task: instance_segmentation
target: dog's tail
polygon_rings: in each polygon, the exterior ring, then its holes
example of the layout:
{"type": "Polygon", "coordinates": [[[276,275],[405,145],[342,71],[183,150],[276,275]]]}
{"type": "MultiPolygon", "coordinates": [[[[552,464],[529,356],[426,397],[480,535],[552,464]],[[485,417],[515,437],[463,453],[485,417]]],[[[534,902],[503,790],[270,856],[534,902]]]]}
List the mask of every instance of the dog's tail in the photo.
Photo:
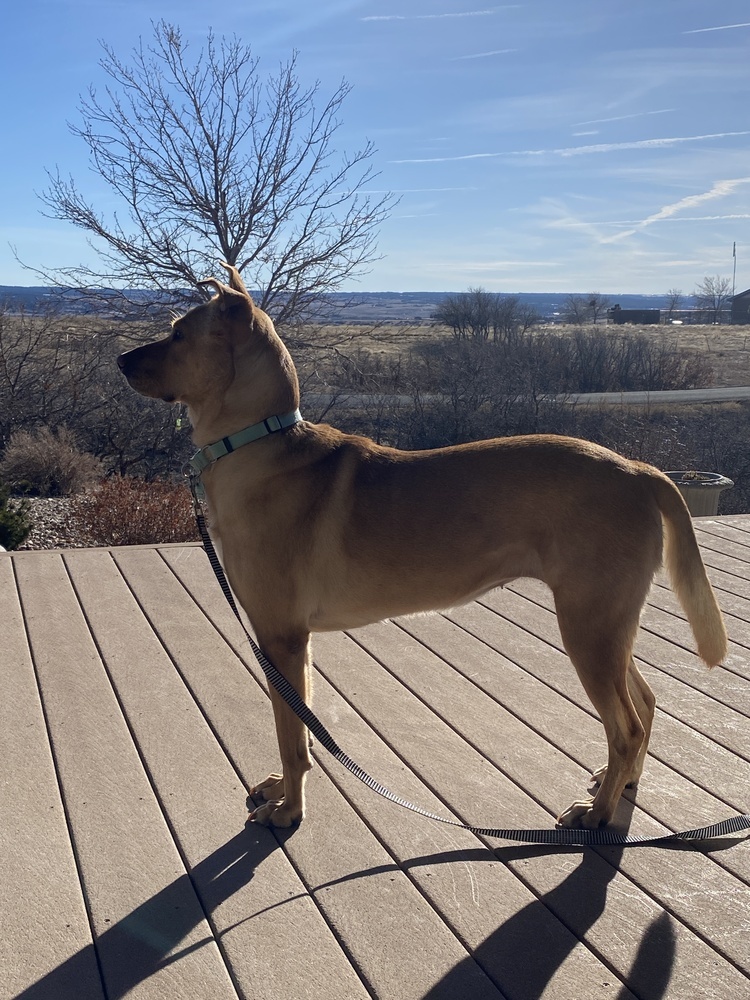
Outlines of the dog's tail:
{"type": "Polygon", "coordinates": [[[696,640],[699,654],[709,667],[717,666],[727,654],[727,637],[723,620],[699,550],[690,514],[683,498],[676,486],[665,475],[654,479],[657,501],[665,526],[665,563],[674,590],[686,614],[696,640]]]}

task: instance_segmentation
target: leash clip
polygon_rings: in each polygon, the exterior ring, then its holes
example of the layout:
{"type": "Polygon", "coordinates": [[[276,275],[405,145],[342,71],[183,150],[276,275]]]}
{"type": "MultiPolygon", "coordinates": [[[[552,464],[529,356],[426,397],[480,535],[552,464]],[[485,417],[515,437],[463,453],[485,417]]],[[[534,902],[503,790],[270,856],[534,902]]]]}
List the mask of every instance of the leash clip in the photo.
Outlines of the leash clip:
{"type": "Polygon", "coordinates": [[[182,473],[186,480],[193,500],[194,509],[197,515],[200,510],[200,504],[206,500],[205,489],[201,480],[201,472],[196,471],[189,460],[184,465],[182,469],[182,473]]]}

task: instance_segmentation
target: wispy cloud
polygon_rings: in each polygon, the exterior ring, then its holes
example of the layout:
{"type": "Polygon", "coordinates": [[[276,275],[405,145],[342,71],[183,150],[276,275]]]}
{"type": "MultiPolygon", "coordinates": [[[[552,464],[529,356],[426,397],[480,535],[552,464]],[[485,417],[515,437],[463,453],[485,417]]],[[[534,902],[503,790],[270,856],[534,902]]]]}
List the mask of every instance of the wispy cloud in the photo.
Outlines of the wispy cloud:
{"type": "Polygon", "coordinates": [[[750,219],[750,214],[746,213],[737,213],[735,214],[730,214],[707,216],[693,216],[679,217],[667,220],[677,222],[685,221],[689,222],[704,221],[719,221],[743,219],[750,219]]]}
{"type": "Polygon", "coordinates": [[[677,109],[671,108],[663,109],[633,113],[611,117],[597,119],[572,123],[571,127],[580,127],[588,125],[614,122],[654,115],[658,115],[673,112],[677,109]]]}
{"type": "Polygon", "coordinates": [[[727,139],[733,136],[744,135],[750,135],[750,131],[742,132],[715,132],[705,135],[664,136],[658,139],[637,139],[632,142],[605,142],[595,143],[590,146],[570,146],[560,149],[525,149],[511,155],[518,156],[542,156],[546,153],[551,153],[557,156],[584,156],[590,153],[613,153],[623,149],[661,149],[684,142],[704,142],[710,139],[727,139]]]}
{"type": "MultiPolygon", "coordinates": [[[[636,231],[635,227],[640,227],[644,220],[613,220],[599,222],[595,224],[571,218],[567,219],[555,220],[550,223],[550,227],[583,229],[609,227],[630,227],[632,231],[636,231]]],[[[670,222],[690,222],[721,221],[743,219],[750,219],[750,213],[733,213],[731,214],[696,216],[682,216],[668,217],[659,221],[670,222]]]]}
{"type": "Polygon", "coordinates": [[[520,6],[515,4],[470,11],[463,11],[416,15],[403,15],[399,14],[381,15],[362,16],[359,20],[368,22],[381,21],[441,20],[446,19],[491,16],[503,10],[516,8],[520,6]]]}
{"type": "Polygon", "coordinates": [[[667,221],[716,221],[729,218],[747,218],[743,215],[688,217],[681,215],[683,211],[691,209],[706,202],[731,195],[738,187],[750,183],[750,177],[742,177],[717,181],[708,191],[684,197],[676,202],[667,205],[633,225],[628,229],[604,240],[610,243],[618,242],[656,223],[667,221]]]}
{"type": "Polygon", "coordinates": [[[517,49],[510,48],[506,49],[503,49],[453,57],[448,61],[457,61],[481,59],[500,55],[513,53],[518,51],[517,49]]]}
{"type": "Polygon", "coordinates": [[[447,156],[423,158],[413,158],[397,159],[388,161],[393,164],[418,164],[422,163],[455,162],[467,160],[490,158],[495,158],[506,154],[498,153],[476,153],[453,156],[447,156]]]}
{"type": "Polygon", "coordinates": [[[408,158],[389,161],[394,164],[452,162],[504,157],[518,157],[552,155],[564,157],[621,151],[635,149],[665,148],[682,143],[704,141],[733,137],[750,135],[750,130],[746,130],[680,137],[666,137],[626,142],[593,144],[580,146],[545,149],[536,149],[496,152],[489,152],[425,158],[408,158]]]}
{"type": "Polygon", "coordinates": [[[693,34],[727,30],[750,27],[750,22],[744,22],[742,23],[732,24],[716,26],[698,29],[687,30],[682,32],[684,34],[693,34]]]}
{"type": "Polygon", "coordinates": [[[744,177],[717,181],[708,192],[688,196],[664,207],[644,220],[640,225],[648,225],[675,215],[685,209],[689,209],[705,202],[729,195],[739,186],[750,182],[750,177],[744,177]]]}
{"type": "Polygon", "coordinates": [[[697,141],[704,141],[739,136],[750,135],[750,130],[743,131],[727,132],[681,137],[665,137],[627,142],[594,144],[584,146],[561,148],[550,150],[532,150],[520,151],[512,155],[530,155],[534,156],[552,153],[563,157],[612,152],[623,150],[636,149],[663,148],[678,144],[697,141]]]}

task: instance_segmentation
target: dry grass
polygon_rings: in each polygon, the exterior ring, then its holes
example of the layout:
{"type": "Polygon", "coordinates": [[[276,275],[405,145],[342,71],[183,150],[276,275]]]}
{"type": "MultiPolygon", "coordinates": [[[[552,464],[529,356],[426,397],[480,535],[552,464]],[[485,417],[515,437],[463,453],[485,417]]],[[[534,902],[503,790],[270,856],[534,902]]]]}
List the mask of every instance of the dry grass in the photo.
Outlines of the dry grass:
{"type": "MultiPolygon", "coordinates": [[[[677,348],[697,352],[703,355],[714,371],[713,385],[718,387],[750,385],[750,327],[726,325],[645,326],[600,324],[596,329],[613,336],[641,334],[650,338],[661,338],[677,348]]],[[[304,344],[316,349],[325,348],[347,355],[363,350],[385,360],[438,341],[453,339],[449,329],[424,325],[402,325],[384,324],[364,326],[322,326],[303,331],[300,337],[304,344]]],[[[563,324],[543,324],[533,329],[540,331],[569,334],[577,328],[563,324]]],[[[290,344],[295,360],[300,352],[304,362],[305,349],[296,353],[291,337],[290,344]]]]}

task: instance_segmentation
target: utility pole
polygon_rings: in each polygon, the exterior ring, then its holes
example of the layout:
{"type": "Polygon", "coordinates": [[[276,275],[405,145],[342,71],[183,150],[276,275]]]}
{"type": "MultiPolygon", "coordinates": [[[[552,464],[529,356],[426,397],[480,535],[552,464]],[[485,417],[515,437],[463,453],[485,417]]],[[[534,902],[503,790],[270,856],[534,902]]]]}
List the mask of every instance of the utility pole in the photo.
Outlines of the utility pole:
{"type": "Polygon", "coordinates": [[[733,274],[732,293],[733,298],[735,294],[736,274],[736,242],[733,242],[733,274]]]}

